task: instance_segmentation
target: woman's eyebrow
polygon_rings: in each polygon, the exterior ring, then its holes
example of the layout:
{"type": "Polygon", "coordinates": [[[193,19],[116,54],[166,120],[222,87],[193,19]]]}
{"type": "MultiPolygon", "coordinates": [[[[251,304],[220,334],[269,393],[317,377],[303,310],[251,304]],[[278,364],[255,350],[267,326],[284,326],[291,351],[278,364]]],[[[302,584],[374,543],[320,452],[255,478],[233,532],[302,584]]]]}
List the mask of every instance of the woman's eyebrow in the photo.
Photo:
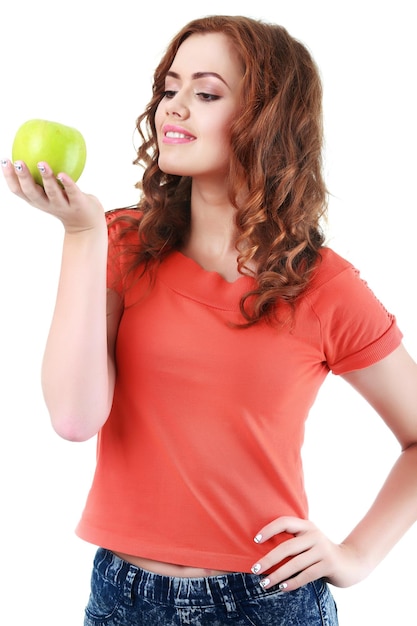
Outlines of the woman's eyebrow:
{"type": "MultiPolygon", "coordinates": [[[[203,71],[199,72],[197,72],[192,74],[191,78],[194,80],[206,77],[214,77],[218,79],[224,83],[228,88],[230,88],[228,84],[221,75],[215,72],[203,71]]],[[[171,70],[167,71],[167,76],[174,77],[172,78],[180,79],[180,75],[177,73],[171,70]]]]}

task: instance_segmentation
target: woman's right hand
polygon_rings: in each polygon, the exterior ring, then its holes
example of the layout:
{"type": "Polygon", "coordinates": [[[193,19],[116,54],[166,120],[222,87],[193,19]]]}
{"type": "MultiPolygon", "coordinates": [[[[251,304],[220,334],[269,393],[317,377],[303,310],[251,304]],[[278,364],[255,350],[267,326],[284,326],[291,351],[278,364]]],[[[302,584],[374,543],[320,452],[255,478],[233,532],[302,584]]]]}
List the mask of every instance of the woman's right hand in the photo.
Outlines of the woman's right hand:
{"type": "Polygon", "coordinates": [[[2,167],[3,173],[10,191],[31,205],[58,218],[63,223],[66,233],[75,233],[89,230],[99,225],[102,227],[104,219],[104,210],[98,199],[94,196],[83,193],[71,178],[66,173],[59,173],[56,179],[49,165],[45,162],[40,162],[38,166],[43,180],[43,187],[36,183],[25,163],[18,160],[14,165],[8,160],[2,160],[2,167]]]}
{"type": "Polygon", "coordinates": [[[19,161],[13,165],[8,159],[1,164],[9,189],[20,198],[35,207],[58,218],[64,226],[63,248],[59,281],[55,306],[42,364],[42,388],[53,426],[61,436],[72,441],[84,441],[97,433],[107,418],[112,403],[115,373],[112,355],[108,355],[106,296],[107,238],[107,227],[104,209],[95,197],[82,192],[71,178],[63,172],[57,180],[48,164],[41,162],[40,167],[44,186],[38,185],[25,164],[19,161]]]}

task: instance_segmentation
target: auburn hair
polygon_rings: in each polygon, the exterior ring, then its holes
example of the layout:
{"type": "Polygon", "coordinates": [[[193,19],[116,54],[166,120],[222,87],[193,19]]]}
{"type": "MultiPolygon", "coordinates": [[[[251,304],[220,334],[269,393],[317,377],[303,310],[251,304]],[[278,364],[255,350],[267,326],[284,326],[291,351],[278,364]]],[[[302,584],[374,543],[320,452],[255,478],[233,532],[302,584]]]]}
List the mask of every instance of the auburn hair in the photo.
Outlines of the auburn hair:
{"type": "Polygon", "coordinates": [[[171,250],[180,248],[186,238],[190,224],[191,178],[163,173],[158,166],[159,153],[156,136],[155,113],[164,93],[166,75],[181,44],[193,34],[222,33],[229,38],[242,64],[244,73],[241,94],[240,109],[231,127],[231,151],[228,180],[230,200],[236,208],[235,217],[237,230],[238,268],[243,274],[248,266],[255,266],[256,288],[242,297],[240,307],[246,325],[252,325],[262,319],[272,320],[280,301],[293,303],[307,286],[325,239],[321,225],[327,209],[327,193],[322,173],[322,87],[318,69],[307,48],[291,36],[282,26],[241,16],[219,15],[192,20],[172,40],[154,73],[152,97],[144,112],[137,119],[136,128],[141,140],[134,163],[144,167],[142,180],[136,185],[142,192],[137,207],[142,215],[134,227],[138,228],[140,242],[134,264],[149,268],[163,259],[171,250]],[[238,200],[241,189],[247,190],[242,204],[238,200]]]}

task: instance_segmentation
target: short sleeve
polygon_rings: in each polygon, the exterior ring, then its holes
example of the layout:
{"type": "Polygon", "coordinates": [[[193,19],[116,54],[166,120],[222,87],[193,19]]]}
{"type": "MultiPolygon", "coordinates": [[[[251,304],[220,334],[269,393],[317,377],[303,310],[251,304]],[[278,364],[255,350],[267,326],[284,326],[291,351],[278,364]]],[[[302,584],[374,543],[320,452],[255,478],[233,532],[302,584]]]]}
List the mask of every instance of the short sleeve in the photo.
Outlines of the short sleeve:
{"type": "Polygon", "coordinates": [[[401,343],[402,334],[397,325],[395,316],[389,312],[378,299],[365,281],[361,278],[358,270],[345,261],[345,266],[315,291],[313,307],[319,319],[321,330],[323,352],[328,366],[334,374],[341,374],[370,366],[391,353],[401,343]]]}

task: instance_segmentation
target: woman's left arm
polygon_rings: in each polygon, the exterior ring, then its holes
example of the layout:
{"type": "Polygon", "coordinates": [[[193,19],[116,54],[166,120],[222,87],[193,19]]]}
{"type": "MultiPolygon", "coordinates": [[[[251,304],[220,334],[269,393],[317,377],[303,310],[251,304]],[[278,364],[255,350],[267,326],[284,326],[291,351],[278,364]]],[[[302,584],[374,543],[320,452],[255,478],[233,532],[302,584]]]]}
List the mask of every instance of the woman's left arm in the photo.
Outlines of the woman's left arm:
{"type": "Polygon", "coordinates": [[[279,583],[283,591],[291,591],[313,580],[323,577],[336,586],[345,587],[355,584],[367,576],[386,555],[417,519],[417,365],[401,344],[394,352],[379,362],[367,368],[349,373],[343,376],[369,403],[379,414],[399,441],[402,451],[370,509],[365,516],[341,544],[334,544],[309,521],[290,517],[279,518],[261,529],[255,539],[256,543],[263,543],[273,536],[282,532],[289,532],[295,536],[271,551],[258,563],[254,565],[253,571],[258,574],[268,572],[261,583],[266,589],[279,583]],[[275,569],[284,559],[290,559],[285,564],[275,569]]]}

